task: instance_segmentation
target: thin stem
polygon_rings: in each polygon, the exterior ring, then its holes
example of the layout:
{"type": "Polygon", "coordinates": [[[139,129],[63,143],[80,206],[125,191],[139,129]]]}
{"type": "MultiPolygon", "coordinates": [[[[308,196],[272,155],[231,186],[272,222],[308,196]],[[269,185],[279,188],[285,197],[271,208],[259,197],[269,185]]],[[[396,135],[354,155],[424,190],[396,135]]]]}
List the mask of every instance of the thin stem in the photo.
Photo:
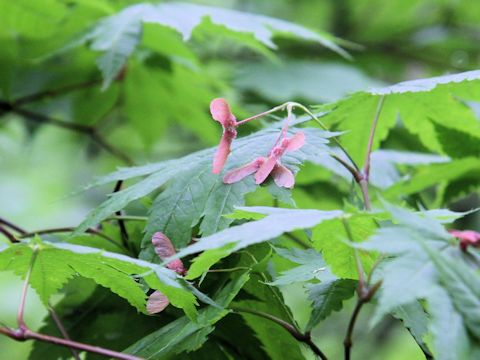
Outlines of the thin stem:
{"type": "Polygon", "coordinates": [[[364,206],[365,210],[370,211],[371,209],[371,204],[370,200],[368,187],[369,185],[368,180],[364,179],[363,179],[357,184],[359,184],[362,194],[364,202],[364,206]]]}
{"type": "Polygon", "coordinates": [[[48,116],[28,110],[12,106],[11,111],[23,116],[27,119],[39,123],[43,123],[53,125],[57,127],[73,131],[78,133],[90,135],[93,134],[94,129],[90,126],[51,118],[48,116]]]}
{"type": "Polygon", "coordinates": [[[127,155],[107,142],[103,137],[96,132],[95,132],[91,134],[91,138],[96,144],[115,157],[121,160],[128,165],[132,166],[134,163],[132,159],[127,155]]]}
{"type": "MultiPolygon", "coordinates": [[[[363,296],[365,289],[366,284],[364,275],[364,271],[362,263],[359,256],[357,248],[353,248],[354,256],[356,265],[356,269],[358,274],[359,282],[359,296],[363,296]]],[[[348,238],[351,243],[355,242],[354,239],[350,226],[347,219],[344,217],[342,217],[342,222],[346,232],[348,238]]]]}
{"type": "Polygon", "coordinates": [[[346,360],[350,360],[351,350],[353,344],[352,337],[357,318],[360,312],[360,311],[364,304],[364,301],[359,298],[357,302],[348,325],[347,333],[344,340],[344,359],[346,360]]]}
{"type": "MultiPolygon", "coordinates": [[[[255,119],[259,118],[277,111],[287,109],[290,113],[295,106],[301,109],[307,114],[311,117],[311,119],[318,123],[323,130],[329,131],[326,125],[306,107],[300,103],[294,102],[286,102],[269,110],[237,122],[237,125],[240,125],[255,119]]],[[[356,173],[360,174],[360,170],[355,162],[348,152],[342,145],[339,140],[335,137],[332,138],[335,143],[347,157],[352,164],[354,169],[356,170],[356,173]]]]}
{"type": "Polygon", "coordinates": [[[353,312],[349,322],[346,335],[344,339],[344,360],[350,360],[351,356],[351,349],[353,345],[353,332],[360,312],[364,304],[368,303],[374,295],[381,285],[382,281],[378,281],[365,292],[363,294],[359,294],[359,296],[353,312]]]}
{"type": "MultiPolygon", "coordinates": [[[[48,310],[51,316],[57,327],[64,339],[69,340],[71,340],[65,328],[62,323],[60,318],[57,314],[52,307],[49,307],[48,310]]],[[[70,348],[71,353],[75,360],[81,360],[79,355],[77,351],[73,348],[70,348]]]]}
{"type": "Polygon", "coordinates": [[[23,116],[27,120],[43,124],[48,124],[85,135],[86,135],[101,148],[108,152],[115,157],[129,165],[133,165],[133,161],[125,154],[110,144],[98,133],[96,128],[92,126],[75,123],[52,118],[43,114],[30,111],[16,106],[15,103],[10,103],[0,100],[0,110],[7,112],[12,112],[23,116]]]}
{"type": "Polygon", "coordinates": [[[310,332],[302,333],[296,329],[293,325],[277,317],[267,313],[251,309],[235,306],[230,306],[230,308],[236,312],[240,312],[247,313],[261,317],[269,320],[281,326],[293,336],[297,341],[302,342],[309,346],[311,350],[323,360],[327,360],[326,356],[312,341],[310,332]]]}
{"type": "Polygon", "coordinates": [[[376,111],[371,128],[368,142],[365,163],[363,171],[364,175],[364,179],[368,182],[370,169],[370,162],[373,143],[374,138],[379,119],[384,103],[385,99],[385,95],[382,95],[379,100],[378,102],[376,111]]]}
{"type": "Polygon", "coordinates": [[[105,221],[118,220],[120,219],[126,221],[147,221],[149,217],[143,216],[124,215],[117,215],[115,216],[111,216],[105,219],[105,221]]]}
{"type": "MultiPolygon", "coordinates": [[[[290,313],[288,308],[282,300],[280,296],[272,286],[271,286],[266,287],[270,290],[273,296],[277,301],[280,307],[282,307],[285,313],[289,318],[295,328],[298,330],[298,327],[291,313],[290,313]]],[[[262,272],[258,273],[261,278],[262,278],[264,283],[270,282],[266,275],[262,272]]],[[[256,259],[254,255],[247,251],[245,251],[253,260],[255,264],[258,264],[258,260],[256,259]]]]}
{"type": "Polygon", "coordinates": [[[357,183],[360,183],[361,179],[362,181],[362,176],[356,169],[341,158],[335,154],[331,153],[330,152],[330,156],[338,162],[348,170],[351,174],[357,183]]]}
{"type": "Polygon", "coordinates": [[[236,124],[239,125],[243,124],[255,119],[262,117],[280,110],[282,110],[290,103],[288,102],[283,104],[282,104],[275,107],[271,109],[255,115],[253,116],[237,122],[236,124]]]}
{"type": "Polygon", "coordinates": [[[36,246],[33,250],[32,256],[30,260],[29,268],[27,272],[23,286],[20,302],[17,315],[17,320],[18,328],[22,330],[27,328],[24,319],[24,312],[29,283],[38,251],[36,246]]]}
{"type": "MultiPolygon", "coordinates": [[[[343,146],[340,142],[336,137],[332,138],[335,143],[347,157],[352,164],[356,171],[357,172],[359,173],[360,171],[359,167],[357,165],[346,149],[343,146]]],[[[315,116],[309,109],[304,106],[300,104],[295,103],[295,104],[307,113],[314,121],[318,123],[323,130],[328,131],[330,131],[329,130],[324,123],[319,120],[317,116],[315,116]]]]}
{"type": "Polygon", "coordinates": [[[23,234],[27,233],[27,231],[20,227],[2,218],[0,218],[0,223],[5,225],[6,226],[17,232],[21,234],[23,234]]]}
{"type": "Polygon", "coordinates": [[[124,360],[144,360],[144,359],[136,356],[118,352],[95,346],[85,344],[52,336],[46,335],[32,331],[29,328],[22,331],[17,329],[11,329],[3,327],[0,327],[0,333],[5,335],[17,341],[31,340],[31,339],[67,347],[98,354],[106,357],[124,360]]]}
{"type": "Polygon", "coordinates": [[[20,241],[11,233],[11,232],[4,228],[5,227],[0,226],[0,233],[4,234],[11,243],[16,243],[20,241]]]}
{"type": "Polygon", "coordinates": [[[229,268],[221,269],[212,269],[208,270],[209,273],[232,272],[242,270],[248,270],[251,268],[245,267],[240,266],[238,267],[229,268]]]}
{"type": "MultiPolygon", "coordinates": [[[[130,249],[129,244],[129,236],[124,222],[123,219],[119,219],[117,220],[120,231],[123,246],[127,249],[130,249]]],[[[115,185],[115,186],[113,193],[119,192],[121,188],[123,183],[123,180],[118,180],[115,185]]],[[[121,210],[118,211],[114,213],[118,216],[121,216],[122,214],[121,210]]]]}
{"type": "MultiPolygon", "coordinates": [[[[21,235],[20,238],[29,238],[37,235],[60,233],[72,232],[76,229],[73,227],[62,227],[60,228],[53,228],[37,230],[32,232],[26,233],[21,235]]],[[[109,236],[98,230],[93,228],[90,228],[85,231],[88,233],[96,235],[103,238],[117,247],[122,250],[126,250],[112,238],[109,236]]]]}
{"type": "Polygon", "coordinates": [[[306,243],[300,238],[291,233],[285,233],[284,235],[293,241],[301,247],[305,249],[310,249],[311,247],[310,245],[306,243]]]}

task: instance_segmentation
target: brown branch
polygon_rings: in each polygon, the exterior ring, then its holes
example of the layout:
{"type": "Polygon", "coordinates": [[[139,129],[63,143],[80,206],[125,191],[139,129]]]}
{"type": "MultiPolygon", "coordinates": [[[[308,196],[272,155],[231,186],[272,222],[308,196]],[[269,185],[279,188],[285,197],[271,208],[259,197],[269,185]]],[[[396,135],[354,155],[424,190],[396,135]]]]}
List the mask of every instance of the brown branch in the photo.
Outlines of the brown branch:
{"type": "MultiPolygon", "coordinates": [[[[60,317],[58,315],[51,306],[48,309],[49,313],[55,324],[57,328],[60,332],[64,339],[71,341],[71,339],[68,334],[68,333],[65,328],[61,321],[60,317]]],[[[75,360],[81,360],[79,355],[76,349],[70,347],[71,353],[75,360]]]]}
{"type": "Polygon", "coordinates": [[[309,245],[309,244],[305,242],[300,238],[291,233],[287,233],[289,232],[283,234],[290,239],[304,249],[310,249],[313,247],[309,245]]]}
{"type": "Polygon", "coordinates": [[[368,303],[381,285],[381,280],[365,291],[359,291],[359,297],[358,299],[350,320],[349,323],[346,335],[344,339],[344,360],[350,360],[351,356],[351,349],[353,345],[353,333],[355,326],[357,320],[360,312],[364,304],[368,303]]]}
{"type": "Polygon", "coordinates": [[[13,230],[21,234],[23,234],[27,233],[27,231],[20,227],[2,218],[0,218],[0,224],[3,224],[13,230]]]}
{"type": "Polygon", "coordinates": [[[28,287],[33,269],[34,264],[37,256],[38,251],[38,247],[35,247],[33,252],[23,286],[21,296],[20,303],[17,314],[17,323],[19,331],[23,331],[27,329],[27,327],[24,321],[24,312],[28,287]]]}
{"type": "Polygon", "coordinates": [[[19,241],[11,232],[4,228],[5,227],[0,226],[0,233],[4,234],[11,243],[18,243],[19,241]]]}
{"type": "Polygon", "coordinates": [[[352,166],[340,157],[335,154],[331,153],[330,156],[338,162],[348,170],[351,174],[357,183],[360,183],[361,179],[362,181],[362,176],[360,172],[358,171],[352,166]]]}
{"type": "Polygon", "coordinates": [[[293,325],[285,321],[270,314],[255,310],[236,306],[229,307],[236,312],[240,312],[247,313],[261,317],[269,320],[281,326],[293,336],[296,340],[305,344],[309,346],[312,351],[323,360],[327,360],[326,355],[318,348],[316,344],[312,341],[310,332],[302,333],[296,329],[293,325]]]}
{"type": "Polygon", "coordinates": [[[127,155],[115,147],[110,144],[100,135],[95,130],[90,136],[93,141],[100,147],[115,157],[121,160],[128,165],[132,166],[134,163],[132,159],[127,155]]]}
{"type": "MultiPolygon", "coordinates": [[[[72,232],[76,229],[73,227],[61,227],[59,228],[55,228],[43,229],[34,231],[27,233],[21,235],[20,238],[28,238],[32,237],[36,235],[63,233],[72,232]]],[[[103,238],[124,251],[123,247],[119,244],[114,239],[102,232],[94,228],[90,228],[85,231],[88,233],[96,235],[103,238]]]]}
{"type": "Polygon", "coordinates": [[[27,328],[25,330],[17,329],[11,329],[3,327],[0,327],[0,333],[7,336],[16,341],[36,340],[53,344],[67,347],[98,354],[106,357],[124,360],[144,360],[143,358],[128,354],[118,352],[100,347],[77,342],[35,332],[27,328]]]}
{"type": "Polygon", "coordinates": [[[14,101],[15,105],[21,105],[41,100],[48,97],[53,97],[62,96],[70,92],[87,88],[100,84],[103,81],[100,79],[95,79],[91,80],[88,80],[84,82],[75,84],[71,84],[60,87],[55,89],[42,91],[40,92],[21,97],[14,101]]]}
{"type": "Polygon", "coordinates": [[[11,112],[21,115],[27,120],[42,124],[47,124],[88,136],[95,144],[115,157],[129,165],[134,165],[133,161],[128,156],[118,149],[110,144],[102,135],[100,135],[95,127],[57,119],[35,112],[15,106],[15,102],[10,103],[0,100],[0,116],[3,110],[4,113],[11,112]]]}
{"type": "MultiPolygon", "coordinates": [[[[129,237],[124,220],[120,218],[116,220],[120,229],[121,237],[123,246],[127,249],[129,249],[129,237]]],[[[113,192],[114,193],[118,192],[121,188],[123,183],[123,180],[118,180],[115,185],[113,192]]],[[[122,215],[122,211],[120,210],[116,212],[115,211],[115,215],[121,217],[122,215]]]]}
{"type": "Polygon", "coordinates": [[[107,357],[125,360],[141,360],[143,359],[135,356],[114,351],[73,341],[69,339],[64,339],[35,332],[28,328],[24,320],[24,313],[28,287],[33,268],[37,254],[37,248],[35,248],[33,252],[28,271],[26,275],[20,301],[17,317],[18,329],[12,329],[5,327],[0,327],[0,333],[7,336],[16,341],[23,341],[31,339],[50,343],[75,349],[94,353],[106,356],[107,357]]]}
{"type": "Polygon", "coordinates": [[[373,143],[375,132],[378,124],[379,118],[385,101],[385,97],[386,96],[382,95],[379,100],[377,106],[376,112],[374,118],[371,128],[368,142],[367,149],[366,157],[363,171],[364,177],[364,179],[368,182],[369,178],[370,166],[370,162],[373,143]]]}

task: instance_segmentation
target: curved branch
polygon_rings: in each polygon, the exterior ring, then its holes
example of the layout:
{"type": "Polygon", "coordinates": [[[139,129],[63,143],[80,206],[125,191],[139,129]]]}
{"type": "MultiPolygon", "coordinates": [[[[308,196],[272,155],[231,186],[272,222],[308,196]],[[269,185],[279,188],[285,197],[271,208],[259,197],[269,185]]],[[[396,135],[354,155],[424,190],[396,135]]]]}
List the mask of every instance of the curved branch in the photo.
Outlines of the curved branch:
{"type": "Polygon", "coordinates": [[[12,339],[17,341],[36,340],[53,344],[67,347],[98,354],[106,357],[124,360],[144,360],[144,359],[136,356],[118,352],[100,347],[81,343],[74,341],[60,338],[35,332],[27,328],[25,330],[0,327],[0,334],[6,335],[12,339]]]}
{"type": "Polygon", "coordinates": [[[91,126],[57,119],[16,106],[15,102],[11,103],[0,100],[0,116],[3,110],[4,113],[12,112],[22,116],[27,120],[43,124],[48,124],[88,136],[95,144],[123,162],[129,165],[133,165],[133,161],[128,156],[118,149],[110,144],[104,137],[100,135],[95,127],[91,126]]]}
{"type": "Polygon", "coordinates": [[[27,231],[20,227],[2,218],[0,218],[0,224],[2,224],[17,232],[21,234],[23,234],[27,233],[27,231]]]}
{"type": "MultiPolygon", "coordinates": [[[[61,227],[59,228],[55,228],[43,229],[26,233],[21,235],[20,238],[28,238],[32,237],[36,235],[63,233],[72,232],[76,229],[73,227],[61,227]]],[[[98,230],[93,228],[90,228],[85,231],[88,233],[96,235],[103,238],[114,245],[123,250],[125,249],[119,244],[115,240],[109,236],[98,230]]]]}
{"type": "Polygon", "coordinates": [[[265,318],[281,326],[287,331],[298,341],[304,343],[309,346],[311,350],[323,360],[327,360],[326,355],[318,348],[316,344],[312,341],[310,332],[302,333],[296,329],[293,325],[285,321],[270,314],[255,310],[236,306],[232,306],[229,308],[237,312],[249,313],[250,314],[265,318]]]}

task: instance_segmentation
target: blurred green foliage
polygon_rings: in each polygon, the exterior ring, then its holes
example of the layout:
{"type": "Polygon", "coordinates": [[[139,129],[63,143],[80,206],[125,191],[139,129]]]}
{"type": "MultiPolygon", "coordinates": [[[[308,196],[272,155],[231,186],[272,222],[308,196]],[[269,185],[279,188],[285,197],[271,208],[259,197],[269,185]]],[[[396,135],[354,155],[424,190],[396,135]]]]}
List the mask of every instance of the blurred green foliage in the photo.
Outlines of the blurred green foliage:
{"type": "MultiPolygon", "coordinates": [[[[189,25],[181,22],[175,29],[158,24],[172,20],[173,16],[139,25],[140,20],[131,16],[115,17],[118,12],[140,1],[120,0],[0,0],[0,215],[31,231],[42,228],[79,225],[90,209],[102,201],[113,188],[106,186],[83,192],[81,188],[97,176],[132,163],[141,164],[179,157],[217,143],[221,130],[208,114],[208,104],[213,97],[227,97],[239,119],[287,101],[298,101],[309,105],[330,103],[323,110],[340,109],[325,120],[340,130],[370,131],[358,119],[375,107],[376,101],[362,93],[354,95],[361,113],[350,113],[349,102],[344,114],[341,99],[351,93],[406,80],[478,69],[480,60],[480,2],[473,0],[360,0],[192,1],[188,3],[217,6],[286,20],[312,30],[319,38],[282,33],[282,27],[272,32],[276,49],[264,38],[258,41],[251,32],[235,32],[238,27],[253,27],[252,23],[234,14],[224,19],[232,28],[204,19],[186,42],[177,30],[189,25]],[[112,22],[99,22],[111,15],[112,22]],[[341,117],[348,121],[338,125],[341,117]]],[[[403,124],[393,117],[377,143],[383,149],[450,156],[455,161],[443,164],[439,158],[398,159],[398,154],[378,153],[372,162],[372,174],[377,170],[390,187],[384,194],[389,199],[402,197],[409,204],[427,208],[446,207],[463,210],[479,206],[479,151],[476,130],[461,129],[466,114],[473,121],[478,121],[480,106],[473,100],[453,113],[445,111],[446,103],[440,100],[434,108],[412,104],[403,124]],[[418,118],[433,115],[438,119],[427,130],[420,128],[418,118]],[[459,136],[466,139],[460,147],[456,146],[459,136]],[[445,126],[447,121],[456,122],[457,126],[445,126]],[[430,136],[433,127],[437,137],[430,136]]],[[[423,355],[412,338],[399,322],[389,316],[370,330],[367,319],[372,312],[369,305],[361,317],[355,342],[355,357],[361,359],[421,359],[423,355]]],[[[316,164],[307,164],[300,173],[292,197],[299,207],[331,210],[342,206],[342,196],[354,204],[359,197],[339,168],[328,171],[316,164]]],[[[343,335],[348,318],[348,312],[334,314],[313,331],[314,338],[333,359],[340,358],[343,351],[338,333],[343,335]]],[[[1,273],[0,290],[3,294],[0,321],[12,325],[22,282],[8,273],[1,273]]],[[[284,299],[299,323],[308,323],[309,314],[307,295],[295,283],[282,289],[284,299]]],[[[0,355],[10,359],[27,359],[32,343],[15,343],[2,337],[0,341],[0,355]]],[[[32,290],[28,299],[27,321],[32,328],[38,328],[46,311],[32,290]]],[[[274,204],[264,188],[246,198],[249,205],[274,204]]],[[[111,323],[129,327],[120,321],[122,313],[135,318],[123,303],[115,304],[115,311],[108,315],[111,323]]],[[[367,139],[357,142],[355,132],[345,135],[361,162],[367,139]]],[[[128,205],[132,213],[144,215],[149,207],[149,198],[128,205]]],[[[480,228],[479,215],[474,214],[457,223],[457,227],[480,228]]],[[[247,318],[246,323],[261,333],[262,321],[247,318]]],[[[180,9],[176,16],[192,20],[196,13],[180,9]]],[[[122,349],[129,345],[103,339],[98,341],[122,349]]],[[[142,336],[154,326],[148,323],[131,342],[142,336]]],[[[141,231],[132,227],[138,248],[142,236],[141,231]]],[[[338,235],[335,224],[325,223],[322,227],[338,235]]],[[[478,88],[467,95],[468,100],[480,98],[478,88]]],[[[227,317],[217,325],[227,333],[227,317]]],[[[277,259],[276,270],[289,267],[277,259]]],[[[178,314],[173,310],[165,316],[173,320],[178,314]]],[[[255,302],[246,295],[239,303],[255,302]]],[[[351,310],[354,304],[348,301],[343,308],[351,310]]],[[[253,26],[259,33],[265,35],[261,26],[253,26]]],[[[258,129],[259,125],[247,125],[248,130],[258,129]]],[[[389,112],[395,115],[398,110],[393,105],[389,112]]],[[[93,341],[91,337],[75,333],[80,337],[93,341]]],[[[156,15],[147,9],[145,17],[156,15]]],[[[275,352],[269,343],[266,352],[275,352]]],[[[101,328],[107,320],[94,325],[101,328]]]]}

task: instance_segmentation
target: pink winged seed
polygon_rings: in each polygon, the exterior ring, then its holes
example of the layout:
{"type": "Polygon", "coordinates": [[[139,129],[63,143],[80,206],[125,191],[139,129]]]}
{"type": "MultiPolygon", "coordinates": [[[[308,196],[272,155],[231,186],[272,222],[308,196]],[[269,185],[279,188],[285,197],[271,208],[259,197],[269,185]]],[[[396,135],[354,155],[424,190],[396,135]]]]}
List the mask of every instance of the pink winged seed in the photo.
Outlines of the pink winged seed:
{"type": "Polygon", "coordinates": [[[275,183],[280,187],[292,188],[294,186],[295,180],[293,173],[287,168],[279,163],[277,163],[271,173],[275,183]]]}
{"type": "Polygon", "coordinates": [[[216,98],[210,102],[210,111],[213,119],[221,123],[223,131],[220,143],[214,156],[212,172],[216,174],[221,172],[230,153],[231,142],[236,138],[237,133],[235,129],[237,125],[236,118],[231,112],[230,108],[226,100],[221,98],[216,98]]]}
{"type": "MultiPolygon", "coordinates": [[[[175,249],[170,239],[166,235],[161,232],[155,232],[152,237],[152,243],[155,251],[159,257],[162,261],[176,254],[175,249]]],[[[181,275],[185,275],[186,271],[182,261],[179,258],[168,263],[166,267],[176,272],[181,275]]]]}
{"type": "Polygon", "coordinates": [[[223,127],[228,127],[231,123],[236,124],[236,117],[232,114],[228,103],[225,99],[221,98],[217,98],[212,100],[210,104],[210,111],[213,119],[221,123],[223,127]]]}
{"type": "Polygon", "coordinates": [[[250,175],[256,172],[267,159],[264,157],[259,157],[251,162],[239,168],[233,170],[229,172],[224,176],[223,181],[226,184],[231,184],[237,182],[250,175]]]}
{"type": "MultiPolygon", "coordinates": [[[[296,134],[290,138],[283,139],[280,145],[275,146],[271,151],[267,161],[262,165],[255,175],[256,184],[260,184],[265,181],[268,176],[274,169],[278,165],[283,167],[279,162],[281,158],[286,151],[294,151],[300,149],[305,143],[305,134],[302,132],[296,134]]],[[[279,182],[282,183],[292,184],[289,186],[281,185],[276,181],[277,185],[282,186],[289,187],[293,187],[294,181],[294,177],[290,170],[287,169],[289,173],[287,173],[281,168],[278,176],[281,176],[279,182]],[[293,183],[291,183],[290,174],[292,175],[293,179],[293,183]]]]}
{"type": "Polygon", "coordinates": [[[305,143],[305,135],[303,132],[299,132],[292,137],[288,139],[284,139],[287,141],[286,148],[287,151],[294,151],[300,149],[305,143]]]}
{"type": "Polygon", "coordinates": [[[154,314],[158,313],[162,311],[169,305],[169,301],[168,299],[164,294],[157,290],[150,295],[147,301],[146,307],[148,314],[154,314]]]}
{"type": "Polygon", "coordinates": [[[259,184],[263,183],[268,176],[272,171],[277,161],[277,157],[275,156],[270,155],[267,159],[260,167],[258,170],[255,175],[255,184],[259,184]]]}
{"type": "Polygon", "coordinates": [[[214,156],[212,172],[215,174],[217,174],[221,172],[231,151],[230,148],[232,142],[235,137],[236,131],[234,136],[230,136],[228,132],[224,131],[219,146],[218,146],[214,156]]]}

